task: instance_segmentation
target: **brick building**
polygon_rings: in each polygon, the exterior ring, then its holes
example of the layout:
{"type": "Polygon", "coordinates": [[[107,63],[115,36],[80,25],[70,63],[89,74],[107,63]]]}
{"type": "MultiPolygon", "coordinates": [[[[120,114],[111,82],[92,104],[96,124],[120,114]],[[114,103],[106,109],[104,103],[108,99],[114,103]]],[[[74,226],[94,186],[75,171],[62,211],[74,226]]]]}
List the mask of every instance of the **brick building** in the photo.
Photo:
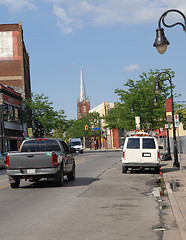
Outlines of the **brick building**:
{"type": "Polygon", "coordinates": [[[20,93],[15,92],[13,88],[9,87],[6,87],[0,84],[0,149],[1,153],[3,153],[9,151],[17,151],[23,139],[23,124],[20,117],[20,113],[22,106],[22,98],[20,93]]]}
{"type": "Polygon", "coordinates": [[[21,93],[21,96],[25,99],[29,99],[31,90],[30,81],[30,73],[29,60],[29,56],[24,43],[23,36],[22,24],[20,22],[16,24],[0,24],[0,84],[9,86],[13,88],[16,92],[21,93]]]}
{"type": "Polygon", "coordinates": [[[77,119],[79,119],[83,116],[87,116],[85,115],[89,112],[90,108],[90,100],[87,98],[86,97],[85,87],[84,83],[83,74],[82,67],[81,70],[81,74],[80,89],[80,99],[77,103],[77,119]]]}
{"type": "Polygon", "coordinates": [[[18,150],[20,144],[23,139],[23,132],[26,137],[27,131],[27,125],[31,128],[31,121],[26,124],[21,123],[19,116],[20,108],[22,108],[22,99],[29,99],[31,94],[30,76],[29,55],[26,49],[25,44],[23,38],[23,32],[22,25],[20,22],[15,24],[0,24],[0,150],[1,152],[18,150]]]}

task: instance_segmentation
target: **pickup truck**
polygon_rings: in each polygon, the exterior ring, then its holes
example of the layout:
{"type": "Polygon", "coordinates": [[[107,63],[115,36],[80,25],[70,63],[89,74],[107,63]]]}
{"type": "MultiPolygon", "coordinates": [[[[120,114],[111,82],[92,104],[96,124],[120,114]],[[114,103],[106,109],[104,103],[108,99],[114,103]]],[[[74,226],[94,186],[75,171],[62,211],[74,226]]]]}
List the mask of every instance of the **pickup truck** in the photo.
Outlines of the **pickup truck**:
{"type": "Polygon", "coordinates": [[[21,179],[29,180],[31,182],[36,182],[43,178],[49,180],[55,181],[58,186],[62,186],[63,184],[64,175],[66,175],[69,180],[75,180],[75,161],[73,156],[69,148],[63,140],[54,138],[36,138],[34,139],[29,139],[23,141],[18,152],[16,153],[8,153],[5,159],[5,165],[9,179],[10,186],[13,188],[18,188],[20,184],[21,179]]]}

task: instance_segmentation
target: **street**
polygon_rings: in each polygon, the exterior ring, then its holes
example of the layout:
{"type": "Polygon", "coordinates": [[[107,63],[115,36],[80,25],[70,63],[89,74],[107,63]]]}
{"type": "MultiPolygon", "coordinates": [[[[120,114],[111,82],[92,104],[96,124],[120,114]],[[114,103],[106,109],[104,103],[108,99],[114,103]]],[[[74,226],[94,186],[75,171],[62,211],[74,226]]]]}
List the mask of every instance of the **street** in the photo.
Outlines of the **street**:
{"type": "Polygon", "coordinates": [[[69,240],[93,240],[97,239],[110,240],[149,239],[154,240],[159,239],[163,239],[163,231],[156,231],[163,225],[159,208],[158,198],[151,193],[157,185],[159,175],[148,171],[121,174],[121,151],[92,151],[75,155],[76,163],[76,180],[70,182],[65,178],[64,187],[56,187],[52,182],[43,181],[34,184],[29,182],[22,181],[18,189],[11,189],[9,185],[5,170],[0,170],[0,239],[5,240],[42,240],[60,239],[69,240]]]}

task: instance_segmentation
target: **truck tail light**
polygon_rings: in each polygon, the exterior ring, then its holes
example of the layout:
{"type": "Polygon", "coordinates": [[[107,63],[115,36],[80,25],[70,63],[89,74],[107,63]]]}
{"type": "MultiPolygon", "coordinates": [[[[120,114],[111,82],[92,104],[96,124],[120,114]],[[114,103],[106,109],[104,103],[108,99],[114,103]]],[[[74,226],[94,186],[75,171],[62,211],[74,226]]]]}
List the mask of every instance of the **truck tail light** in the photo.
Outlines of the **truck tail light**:
{"type": "Polygon", "coordinates": [[[157,152],[158,158],[159,160],[160,158],[160,152],[157,152]]]}
{"type": "Polygon", "coordinates": [[[125,152],[123,150],[123,158],[125,158],[125,152]]]}
{"type": "Polygon", "coordinates": [[[9,167],[9,156],[6,156],[5,159],[5,167],[9,167]]]}
{"type": "Polygon", "coordinates": [[[58,160],[58,156],[57,155],[53,153],[52,156],[52,165],[56,166],[58,163],[57,158],[58,160]]]}

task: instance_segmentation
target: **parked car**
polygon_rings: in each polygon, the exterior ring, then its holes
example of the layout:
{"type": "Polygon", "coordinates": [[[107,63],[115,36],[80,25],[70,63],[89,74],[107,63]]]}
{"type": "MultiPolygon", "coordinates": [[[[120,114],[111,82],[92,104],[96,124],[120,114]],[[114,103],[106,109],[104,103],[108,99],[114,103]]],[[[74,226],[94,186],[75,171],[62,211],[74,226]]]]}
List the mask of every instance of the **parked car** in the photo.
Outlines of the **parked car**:
{"type": "Polygon", "coordinates": [[[123,154],[121,159],[122,161],[122,173],[126,173],[130,167],[132,170],[137,168],[140,169],[146,169],[144,168],[154,169],[156,173],[159,173],[160,169],[160,154],[158,145],[157,140],[156,138],[151,136],[146,133],[141,132],[135,136],[127,137],[124,144],[123,150],[123,154]]]}
{"type": "Polygon", "coordinates": [[[0,168],[5,168],[4,157],[4,155],[0,153],[0,168]]]}

